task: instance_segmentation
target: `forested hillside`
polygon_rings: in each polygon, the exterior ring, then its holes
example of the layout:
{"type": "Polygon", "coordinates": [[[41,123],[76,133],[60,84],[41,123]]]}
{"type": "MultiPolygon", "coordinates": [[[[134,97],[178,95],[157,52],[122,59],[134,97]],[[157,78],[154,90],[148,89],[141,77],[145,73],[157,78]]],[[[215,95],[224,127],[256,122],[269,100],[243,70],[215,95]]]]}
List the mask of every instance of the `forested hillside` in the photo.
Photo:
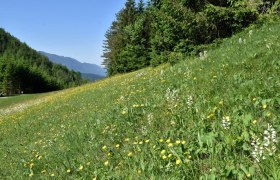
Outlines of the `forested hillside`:
{"type": "Polygon", "coordinates": [[[8,95],[13,94],[24,92],[25,93],[32,93],[45,92],[55,90],[57,90],[82,84],[81,74],[76,72],[68,70],[66,67],[60,65],[54,64],[48,60],[48,58],[41,55],[31,48],[26,44],[19,41],[19,40],[8,33],[3,29],[0,28],[0,93],[8,95]]]}
{"type": "Polygon", "coordinates": [[[256,21],[261,15],[275,13],[279,13],[279,1],[273,0],[148,0],[146,6],[143,0],[136,4],[134,0],[127,0],[124,8],[116,15],[116,19],[112,24],[106,35],[106,39],[104,43],[104,60],[103,64],[107,67],[109,75],[133,71],[151,65],[155,66],[167,62],[175,63],[183,58],[192,54],[197,55],[205,50],[206,44],[212,43],[222,38],[228,37],[246,27],[251,23],[256,21]]]}

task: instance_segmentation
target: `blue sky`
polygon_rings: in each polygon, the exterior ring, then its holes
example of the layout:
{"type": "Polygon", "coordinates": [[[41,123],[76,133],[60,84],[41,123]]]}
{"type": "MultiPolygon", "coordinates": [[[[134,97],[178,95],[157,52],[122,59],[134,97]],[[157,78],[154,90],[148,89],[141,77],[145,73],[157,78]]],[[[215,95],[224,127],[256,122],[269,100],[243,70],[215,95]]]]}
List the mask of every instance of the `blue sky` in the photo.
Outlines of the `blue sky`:
{"type": "Polygon", "coordinates": [[[25,42],[33,49],[64,56],[75,58],[82,62],[94,63],[100,65],[102,61],[101,57],[103,48],[102,47],[105,33],[108,29],[115,18],[115,14],[124,7],[126,0],[2,0],[0,8],[0,26],[23,42],[25,42]]]}

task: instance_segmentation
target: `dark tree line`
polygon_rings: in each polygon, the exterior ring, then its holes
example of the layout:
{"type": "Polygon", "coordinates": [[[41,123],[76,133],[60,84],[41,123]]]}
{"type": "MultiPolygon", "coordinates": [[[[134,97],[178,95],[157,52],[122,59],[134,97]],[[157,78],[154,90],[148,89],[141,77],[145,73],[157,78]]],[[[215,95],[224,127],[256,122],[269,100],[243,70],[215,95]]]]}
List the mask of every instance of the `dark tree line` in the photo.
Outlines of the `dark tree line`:
{"type": "Polygon", "coordinates": [[[228,37],[246,27],[257,19],[260,14],[265,13],[272,7],[276,0],[264,1],[254,0],[250,1],[244,0],[148,0],[145,5],[142,0],[137,3],[133,0],[127,0],[124,8],[116,14],[116,19],[108,30],[105,35],[106,39],[104,43],[103,63],[107,68],[109,75],[133,71],[151,65],[155,66],[165,62],[174,62],[192,53],[196,53],[203,45],[211,43],[217,39],[228,37]]]}
{"type": "Polygon", "coordinates": [[[47,57],[41,55],[36,51],[32,49],[8,33],[3,30],[5,29],[0,29],[0,94],[4,94],[8,95],[20,93],[22,92],[27,93],[35,93],[44,92],[66,88],[78,85],[83,83],[80,73],[68,70],[66,67],[59,65],[53,63],[49,61],[47,57]]]}

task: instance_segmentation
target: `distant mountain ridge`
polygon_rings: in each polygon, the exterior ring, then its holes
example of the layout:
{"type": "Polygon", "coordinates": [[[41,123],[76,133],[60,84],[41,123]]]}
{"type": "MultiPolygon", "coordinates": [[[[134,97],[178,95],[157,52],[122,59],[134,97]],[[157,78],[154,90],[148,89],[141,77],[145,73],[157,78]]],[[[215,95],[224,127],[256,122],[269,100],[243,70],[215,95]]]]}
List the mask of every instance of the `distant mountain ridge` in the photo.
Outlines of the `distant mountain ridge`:
{"type": "Polygon", "coordinates": [[[90,74],[97,77],[101,77],[97,79],[100,79],[106,76],[106,70],[95,64],[86,63],[82,63],[74,58],[61,56],[54,54],[49,53],[41,51],[38,51],[39,53],[48,57],[50,61],[54,62],[55,63],[63,65],[67,67],[72,70],[80,72],[83,76],[83,74],[87,74],[88,77],[90,74]]]}

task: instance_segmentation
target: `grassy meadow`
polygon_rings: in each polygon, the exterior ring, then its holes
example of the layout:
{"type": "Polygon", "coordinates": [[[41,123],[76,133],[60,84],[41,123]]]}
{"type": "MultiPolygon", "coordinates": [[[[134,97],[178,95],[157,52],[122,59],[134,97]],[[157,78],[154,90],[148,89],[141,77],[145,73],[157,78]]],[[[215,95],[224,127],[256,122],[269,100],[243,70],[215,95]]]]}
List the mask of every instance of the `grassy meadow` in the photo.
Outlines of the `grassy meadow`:
{"type": "MultiPolygon", "coordinates": [[[[12,112],[13,107],[1,106],[0,111],[0,179],[162,179],[280,179],[280,147],[279,143],[280,117],[280,20],[271,20],[261,25],[255,25],[232,37],[224,40],[217,48],[209,50],[198,57],[191,57],[173,66],[167,64],[152,68],[147,68],[131,73],[116,76],[91,84],[53,93],[23,102],[21,108],[15,108],[12,112]]],[[[21,103],[17,102],[16,107],[21,103]]]]}

